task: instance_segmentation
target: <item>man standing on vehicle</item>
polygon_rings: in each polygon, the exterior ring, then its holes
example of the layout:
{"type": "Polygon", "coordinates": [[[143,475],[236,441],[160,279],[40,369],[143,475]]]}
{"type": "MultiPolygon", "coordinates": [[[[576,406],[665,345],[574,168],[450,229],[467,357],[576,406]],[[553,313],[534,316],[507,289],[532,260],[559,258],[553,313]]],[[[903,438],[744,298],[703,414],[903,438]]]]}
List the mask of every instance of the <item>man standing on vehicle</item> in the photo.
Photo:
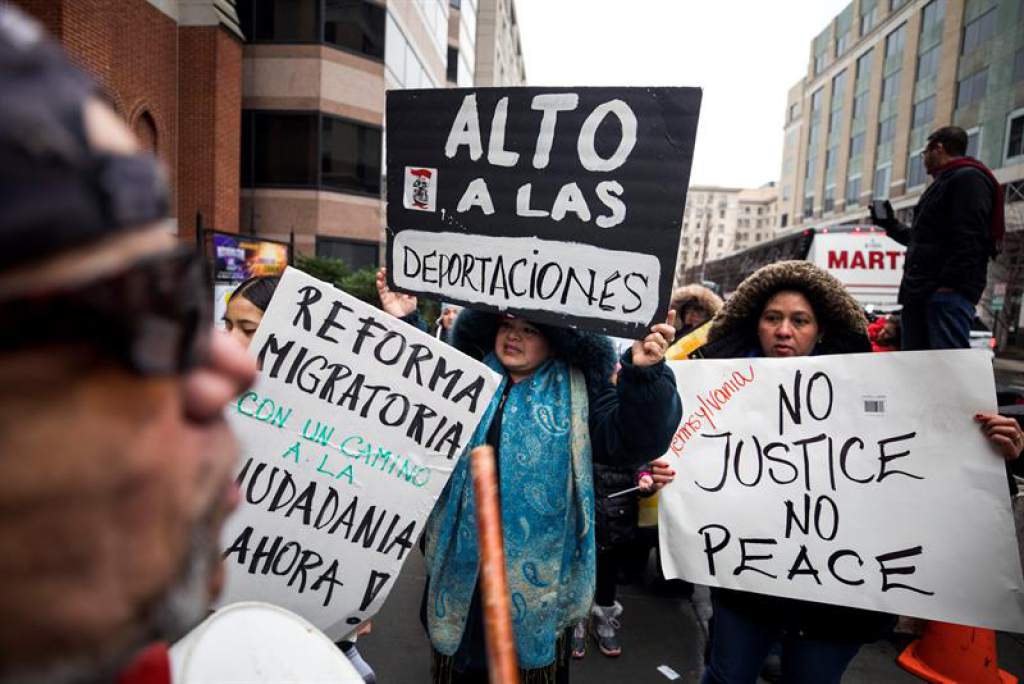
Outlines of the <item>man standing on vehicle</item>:
{"type": "Polygon", "coordinates": [[[870,208],[872,222],[885,229],[889,236],[908,247],[899,295],[902,312],[902,350],[969,348],[970,326],[978,302],[986,284],[988,259],[998,255],[1004,232],[1003,195],[1001,186],[989,169],[980,162],[966,155],[967,134],[961,127],[949,126],[938,129],[929,136],[923,155],[925,168],[934,180],[921,197],[915,209],[913,224],[909,228],[896,220],[890,202],[873,202],[870,208]]]}

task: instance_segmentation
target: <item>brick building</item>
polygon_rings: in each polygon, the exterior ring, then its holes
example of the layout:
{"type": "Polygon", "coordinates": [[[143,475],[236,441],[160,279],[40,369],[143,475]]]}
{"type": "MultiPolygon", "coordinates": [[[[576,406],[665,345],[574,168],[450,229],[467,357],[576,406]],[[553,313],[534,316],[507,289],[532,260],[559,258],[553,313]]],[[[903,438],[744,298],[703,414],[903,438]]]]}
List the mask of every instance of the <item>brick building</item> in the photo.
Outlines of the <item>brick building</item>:
{"type": "Polygon", "coordinates": [[[142,141],[166,163],[175,193],[175,212],[180,238],[194,239],[197,212],[201,214],[205,225],[236,233],[239,225],[239,178],[242,41],[233,0],[16,0],[17,4],[41,21],[81,66],[101,82],[105,96],[142,141]]]}

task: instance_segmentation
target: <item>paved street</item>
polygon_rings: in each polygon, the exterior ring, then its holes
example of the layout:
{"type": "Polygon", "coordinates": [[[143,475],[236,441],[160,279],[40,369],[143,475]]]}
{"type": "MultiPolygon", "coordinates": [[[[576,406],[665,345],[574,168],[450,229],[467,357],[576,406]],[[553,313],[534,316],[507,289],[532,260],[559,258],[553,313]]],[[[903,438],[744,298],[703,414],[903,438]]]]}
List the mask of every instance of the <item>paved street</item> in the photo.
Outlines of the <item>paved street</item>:
{"type": "MultiPolygon", "coordinates": [[[[655,594],[640,585],[620,586],[620,599],[625,608],[621,636],[623,655],[615,659],[603,657],[589,642],[587,657],[573,665],[573,682],[589,684],[606,684],[628,682],[632,684],[660,684],[671,681],[656,669],[665,664],[680,675],[679,683],[688,684],[698,682],[702,666],[703,633],[691,602],[679,596],[655,594]]],[[[424,577],[422,558],[417,552],[408,562],[402,576],[383,610],[374,621],[374,632],[359,641],[359,650],[375,669],[381,684],[421,684],[429,681],[429,650],[418,619],[420,599],[424,577]]],[[[882,641],[863,648],[843,680],[849,683],[894,684],[919,682],[894,664],[897,652],[891,643],[882,641]]],[[[1024,676],[1024,638],[999,635],[999,658],[1001,667],[1019,676],[1024,676]]]]}

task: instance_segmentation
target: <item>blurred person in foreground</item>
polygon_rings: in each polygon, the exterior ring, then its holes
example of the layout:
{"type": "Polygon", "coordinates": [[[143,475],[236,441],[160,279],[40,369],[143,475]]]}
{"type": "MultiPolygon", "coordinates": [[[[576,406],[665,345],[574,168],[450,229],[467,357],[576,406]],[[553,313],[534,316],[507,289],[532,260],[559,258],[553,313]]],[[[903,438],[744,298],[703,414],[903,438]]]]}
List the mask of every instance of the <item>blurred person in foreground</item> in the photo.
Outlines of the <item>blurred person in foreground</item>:
{"type": "Polygon", "coordinates": [[[255,376],[255,362],[228,335],[211,333],[210,294],[199,260],[167,231],[169,193],[157,161],[141,153],[132,135],[95,89],[40,32],[39,27],[6,4],[0,9],[0,276],[0,524],[0,682],[84,682],[112,680],[143,646],[158,640],[174,641],[204,617],[224,578],[218,542],[222,521],[239,501],[233,478],[238,448],[221,412],[227,402],[246,388],[255,376]]]}
{"type": "Polygon", "coordinates": [[[1002,187],[990,170],[977,160],[966,155],[968,136],[962,128],[950,126],[938,129],[929,136],[922,154],[926,171],[934,180],[923,193],[915,209],[912,225],[907,227],[895,219],[891,205],[885,202],[882,214],[871,204],[871,220],[896,241],[908,247],[898,300],[901,305],[902,349],[908,351],[934,349],[970,348],[970,324],[975,314],[975,308],[986,286],[988,260],[998,255],[1005,231],[1002,187]]]}

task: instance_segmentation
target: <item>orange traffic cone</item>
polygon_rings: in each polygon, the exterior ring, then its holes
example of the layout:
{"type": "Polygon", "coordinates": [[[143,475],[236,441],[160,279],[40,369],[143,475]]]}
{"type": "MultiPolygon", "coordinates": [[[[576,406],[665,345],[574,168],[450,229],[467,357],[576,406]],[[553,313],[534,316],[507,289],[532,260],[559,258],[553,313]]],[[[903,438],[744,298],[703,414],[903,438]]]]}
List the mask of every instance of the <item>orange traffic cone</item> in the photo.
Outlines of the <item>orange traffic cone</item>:
{"type": "Polygon", "coordinates": [[[927,626],[922,637],[909,645],[898,658],[899,665],[912,674],[934,684],[1017,684],[1019,678],[999,669],[997,662],[995,632],[990,629],[983,629],[932,621],[927,626]]]}

